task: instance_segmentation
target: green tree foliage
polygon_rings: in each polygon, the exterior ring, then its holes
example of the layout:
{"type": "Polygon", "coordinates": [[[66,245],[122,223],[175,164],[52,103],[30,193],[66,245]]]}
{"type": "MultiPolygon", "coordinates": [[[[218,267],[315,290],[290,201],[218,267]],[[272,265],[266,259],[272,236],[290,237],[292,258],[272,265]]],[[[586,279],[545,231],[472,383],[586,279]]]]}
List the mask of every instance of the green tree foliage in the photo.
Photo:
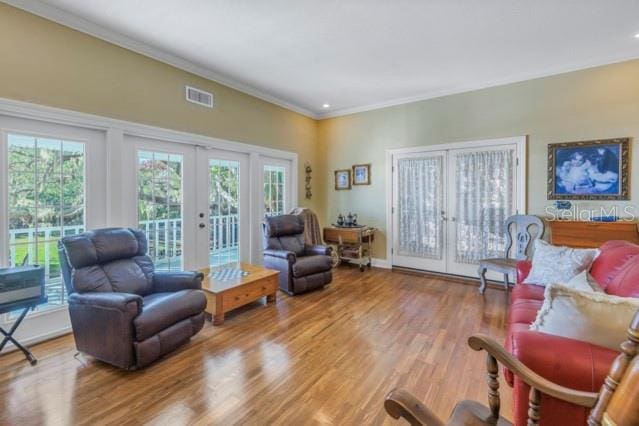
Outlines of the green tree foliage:
{"type": "Polygon", "coordinates": [[[64,141],[10,135],[8,153],[9,175],[9,221],[10,229],[21,229],[66,226],[84,225],[84,150],[82,144],[64,141]]]}
{"type": "Polygon", "coordinates": [[[237,164],[233,162],[213,161],[210,165],[209,169],[210,187],[210,214],[213,216],[237,215],[239,211],[239,168],[237,164]]]}

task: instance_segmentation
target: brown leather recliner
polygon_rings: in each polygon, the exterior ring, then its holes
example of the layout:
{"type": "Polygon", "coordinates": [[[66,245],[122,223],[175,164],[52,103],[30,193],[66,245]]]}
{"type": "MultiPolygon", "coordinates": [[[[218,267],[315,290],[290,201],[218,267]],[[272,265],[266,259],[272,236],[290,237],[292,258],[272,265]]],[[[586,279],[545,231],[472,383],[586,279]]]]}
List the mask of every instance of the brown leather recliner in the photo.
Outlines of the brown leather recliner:
{"type": "Polygon", "coordinates": [[[322,287],[332,282],[332,273],[331,248],[319,245],[314,246],[306,245],[304,239],[304,223],[301,217],[296,215],[282,215],[280,216],[266,217],[263,224],[264,244],[264,266],[279,271],[279,286],[282,291],[292,295],[322,287]]]}
{"type": "Polygon", "coordinates": [[[146,255],[147,243],[145,234],[138,230],[123,228],[108,228],[62,238],[58,244],[61,270],[67,291],[70,316],[77,349],[107,363],[126,369],[134,369],[143,367],[185,343],[203,327],[205,316],[206,298],[201,289],[202,274],[194,272],[155,272],[152,260],[146,255]]]}

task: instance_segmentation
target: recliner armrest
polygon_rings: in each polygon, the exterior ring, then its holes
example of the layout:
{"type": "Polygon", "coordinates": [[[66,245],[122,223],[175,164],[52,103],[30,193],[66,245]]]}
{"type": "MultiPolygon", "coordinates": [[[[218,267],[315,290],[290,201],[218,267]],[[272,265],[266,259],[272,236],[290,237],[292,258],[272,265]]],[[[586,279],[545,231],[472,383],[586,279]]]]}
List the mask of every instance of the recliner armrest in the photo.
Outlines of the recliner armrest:
{"type": "Polygon", "coordinates": [[[142,313],[143,298],[139,295],[127,293],[109,292],[91,292],[89,293],[72,293],[69,297],[69,312],[77,349],[82,352],[88,353],[96,358],[116,366],[126,369],[134,368],[136,361],[133,345],[134,341],[133,321],[142,313]]]}
{"type": "Polygon", "coordinates": [[[143,302],[142,297],[138,295],[129,293],[109,292],[94,292],[92,293],[72,293],[68,299],[69,305],[100,309],[116,309],[121,311],[130,313],[136,316],[140,313],[143,302]]]}
{"type": "Polygon", "coordinates": [[[287,260],[290,262],[294,262],[296,259],[296,255],[294,252],[290,251],[283,250],[265,249],[263,252],[264,256],[269,256],[287,260]]]}
{"type": "Polygon", "coordinates": [[[174,292],[186,289],[194,289],[196,290],[201,289],[204,276],[201,272],[187,271],[181,272],[158,272],[154,273],[153,280],[154,292],[158,293],[163,292],[174,292]]]}
{"type": "Polygon", "coordinates": [[[310,246],[312,245],[306,245],[304,251],[304,252],[306,256],[315,255],[321,255],[330,256],[333,249],[329,246],[317,245],[310,246]]]}

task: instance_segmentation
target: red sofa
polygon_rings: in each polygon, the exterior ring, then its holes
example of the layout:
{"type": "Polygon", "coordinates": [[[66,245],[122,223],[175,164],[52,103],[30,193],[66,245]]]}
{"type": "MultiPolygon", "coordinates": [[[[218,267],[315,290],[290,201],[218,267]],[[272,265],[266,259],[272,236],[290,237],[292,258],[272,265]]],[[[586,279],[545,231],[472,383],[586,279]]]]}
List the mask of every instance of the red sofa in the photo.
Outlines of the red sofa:
{"type": "MultiPolygon", "coordinates": [[[[534,320],[543,302],[544,287],[523,283],[531,268],[531,261],[520,261],[517,268],[517,282],[512,292],[507,321],[508,331],[505,345],[507,350],[535,372],[558,384],[582,391],[598,392],[618,352],[588,343],[580,341],[529,330],[529,326],[534,320]]],[[[601,252],[591,267],[590,273],[606,293],[626,297],[639,297],[639,246],[625,241],[608,241],[599,248],[601,252]]],[[[541,425],[584,425],[590,410],[543,395],[541,405],[541,425]]],[[[513,387],[514,423],[518,426],[526,425],[528,405],[529,387],[506,370],[506,381],[513,387]]]]}

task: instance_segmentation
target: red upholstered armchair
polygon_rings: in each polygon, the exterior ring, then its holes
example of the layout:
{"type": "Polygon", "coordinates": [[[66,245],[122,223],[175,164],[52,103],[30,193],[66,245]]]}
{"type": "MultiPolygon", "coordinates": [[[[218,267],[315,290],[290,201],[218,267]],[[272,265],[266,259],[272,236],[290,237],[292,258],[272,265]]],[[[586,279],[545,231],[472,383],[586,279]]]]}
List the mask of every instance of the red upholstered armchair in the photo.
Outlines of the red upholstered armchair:
{"type": "MultiPolygon", "coordinates": [[[[512,292],[508,315],[508,332],[505,345],[507,350],[535,372],[557,384],[578,390],[593,392],[598,392],[614,359],[619,352],[588,343],[528,330],[543,302],[544,287],[523,283],[531,268],[531,261],[520,261],[517,268],[517,283],[512,292]]],[[[606,293],[625,297],[639,297],[639,246],[625,241],[609,241],[600,247],[601,252],[591,267],[590,273],[606,293]]],[[[541,413],[542,425],[585,425],[588,414],[587,409],[543,395],[541,403],[541,413]]],[[[515,425],[525,425],[528,411],[529,387],[506,371],[506,380],[514,389],[514,409],[513,413],[515,425]]]]}

